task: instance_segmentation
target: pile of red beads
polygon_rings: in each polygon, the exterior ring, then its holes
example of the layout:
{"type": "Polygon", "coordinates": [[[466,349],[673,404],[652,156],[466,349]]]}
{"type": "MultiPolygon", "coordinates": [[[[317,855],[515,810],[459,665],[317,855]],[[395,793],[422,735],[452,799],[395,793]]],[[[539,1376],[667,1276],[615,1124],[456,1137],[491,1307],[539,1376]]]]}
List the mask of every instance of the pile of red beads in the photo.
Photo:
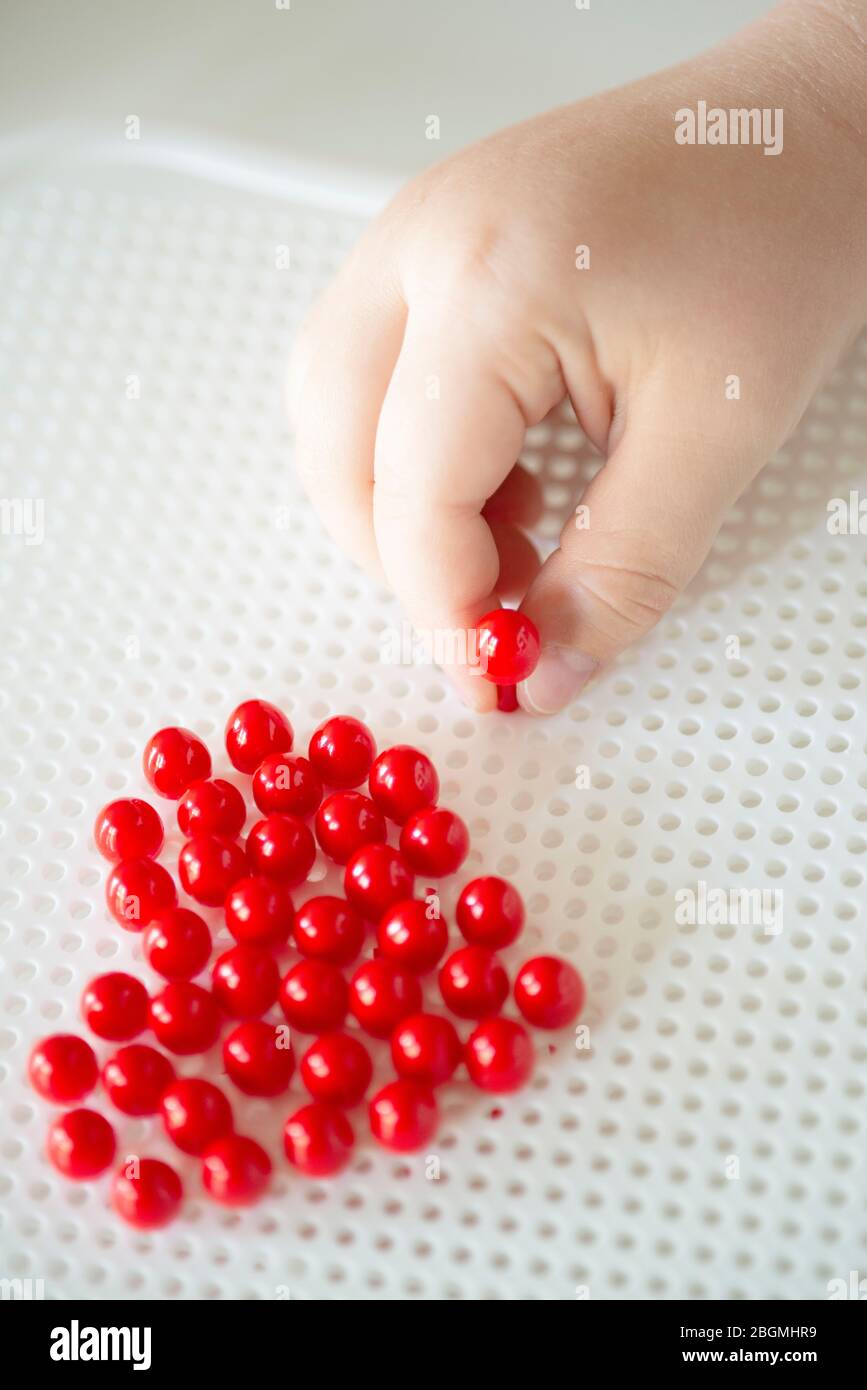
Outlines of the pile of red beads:
{"type": "MultiPolygon", "coordinates": [[[[575,1021],[585,998],[581,978],[567,962],[545,955],[524,962],[511,985],[497,952],[518,940],[525,909],[516,888],[496,876],[474,878],[460,892],[454,917],[463,942],[449,953],[449,931],[433,889],[416,896],[416,875],[426,881],[458,872],[470,851],[468,830],[458,814],[438,804],[439,778],[429,758],[417,748],[396,745],[379,753],[366,725],[346,715],[329,718],[312,734],[306,758],[293,753],[294,733],[283,713],[263,700],[248,700],[230,715],[224,739],[232,766],[251,778],[250,793],[260,816],[241,841],[247,815],[246,797],[232,782],[212,777],[211,755],[196,734],[173,726],[153,735],[144,752],[144,774],[156,793],[177,802],[177,826],[186,838],[177,861],[180,888],[199,908],[219,910],[234,944],[214,957],[212,930],[202,912],[180,904],[176,880],[156,859],[164,844],[163,820],[149,803],[136,799],[114,800],[99,813],[94,830],[97,848],[112,864],[106,887],[107,906],[122,929],[141,933],[144,958],[161,981],[151,989],[129,973],[111,972],[89,982],[81,1002],[82,1017],[95,1037],[116,1046],[101,1066],[85,1038],[57,1034],[38,1043],[30,1056],[29,1079],[42,1097],[69,1108],[51,1124],[46,1152],[56,1169],[72,1179],[92,1179],[112,1166],[118,1148],[114,1128],[103,1115],[80,1104],[99,1083],[111,1104],[124,1116],[160,1115],[167,1136],[182,1153],[199,1161],[202,1187],[215,1201],[234,1206],[254,1202],[267,1187],[272,1165],[260,1143],[236,1130],[232,1106],[220,1085],[176,1071],[176,1060],[219,1048],[224,1076],[246,1097],[281,1097],[296,1071],[294,1035],[307,1035],[296,1070],[310,1098],[284,1122],[283,1146],[290,1165],[317,1178],[339,1172],[351,1158],[356,1136],[347,1112],[362,1103],[375,1071],[366,1037],[386,1044],[395,1076],[374,1094],[367,1107],[368,1129],[379,1143],[398,1152],[419,1149],[433,1139],[438,1117],[436,1090],[464,1066],[471,1082],[484,1091],[505,1094],[527,1083],[533,1068],[533,1045],[524,1023],[500,1013],[511,991],[519,1015],[534,1028],[557,1029],[575,1021]],[[296,905],[293,891],[309,878],[318,847],[343,873],[344,897],[320,893],[296,905]],[[425,1008],[422,981],[434,972],[444,1008],[472,1027],[464,1041],[448,1015],[425,1008]],[[296,959],[277,961],[292,946],[296,959]]],[[[182,1205],[183,1182],[173,1166],[153,1157],[130,1157],[115,1174],[111,1195],[116,1212],[138,1227],[164,1226],[182,1205]]]]}

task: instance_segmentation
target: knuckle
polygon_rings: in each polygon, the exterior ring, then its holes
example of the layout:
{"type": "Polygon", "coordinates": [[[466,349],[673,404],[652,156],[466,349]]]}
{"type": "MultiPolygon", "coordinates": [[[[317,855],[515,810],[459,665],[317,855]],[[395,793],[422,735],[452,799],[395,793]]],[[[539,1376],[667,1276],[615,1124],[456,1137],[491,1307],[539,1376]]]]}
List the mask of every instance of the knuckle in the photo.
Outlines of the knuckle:
{"type": "Polygon", "coordinates": [[[614,556],[586,554],[573,556],[574,581],[584,596],[586,606],[594,611],[596,623],[625,645],[634,638],[649,631],[671,607],[682,587],[675,577],[676,569],[657,553],[650,555],[641,547],[633,553],[614,556]]]}

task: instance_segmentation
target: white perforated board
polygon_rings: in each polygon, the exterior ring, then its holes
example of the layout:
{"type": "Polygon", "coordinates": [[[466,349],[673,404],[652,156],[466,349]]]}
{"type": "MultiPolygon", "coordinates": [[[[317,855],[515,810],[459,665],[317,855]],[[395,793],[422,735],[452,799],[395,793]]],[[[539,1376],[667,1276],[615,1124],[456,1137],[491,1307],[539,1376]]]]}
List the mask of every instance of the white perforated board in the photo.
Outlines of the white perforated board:
{"type": "MultiPolygon", "coordinates": [[[[661,626],[565,716],[545,722],[466,713],[435,669],[386,667],[379,658],[382,632],[402,620],[394,600],[361,577],[327,540],[293,477],[280,400],[284,362],[294,328],[359,231],[356,219],[159,169],[51,158],[44,172],[6,177],[2,205],[2,496],[44,499],[44,543],[0,536],[2,894],[0,1276],[44,1279],[47,1297],[510,1299],[826,1298],[828,1280],[867,1271],[864,1148],[867,1006],[863,911],[867,840],[864,678],[867,637],[867,538],[828,534],[826,500],[867,488],[867,336],[814,403],[797,435],[732,514],[700,578],[661,626]],[[91,842],[93,814],[112,795],[145,793],[139,754],[150,731],[176,720],[206,737],[223,774],[222,722],[238,699],[259,693],[285,707],[302,739],[331,711],[367,719],[381,742],[418,741],[441,768],[444,800],[470,823],[473,869],[512,876],[529,903],[531,927],[506,962],[543,946],[573,959],[588,980],[591,1049],[576,1050],[570,1032],[540,1038],[539,1072],[528,1090],[494,1103],[461,1081],[444,1091],[438,1181],[425,1177],[425,1154],[398,1161],[362,1137],[352,1169],[328,1185],[297,1178],[280,1155],[279,1127],[304,1094],[297,1079],[281,1103],[234,1101],[241,1123],[270,1147],[277,1171],[271,1195],[257,1208],[230,1215],[198,1196],[195,1164],[168,1147],[154,1122],[120,1122],[121,1149],[178,1158],[190,1195],[177,1223],[148,1237],[128,1231],[107,1208],[108,1183],[65,1184],[41,1156],[49,1109],[28,1090],[22,1075],[30,1042],[47,1031],[78,1030],[78,996],[89,976],[110,967],[142,969],[137,941],[112,924],[102,902],[104,867],[91,842]],[[784,930],[676,923],[675,892],[698,884],[783,890],[784,930]],[[727,660],[725,638],[740,636],[740,660],[727,660]],[[290,246],[290,269],[276,269],[279,246],[290,246]],[[577,767],[589,768],[590,788],[576,787],[577,767]]],[[[524,458],[546,476],[549,542],[576,498],[577,481],[599,466],[565,418],[535,430],[524,458]]]]}

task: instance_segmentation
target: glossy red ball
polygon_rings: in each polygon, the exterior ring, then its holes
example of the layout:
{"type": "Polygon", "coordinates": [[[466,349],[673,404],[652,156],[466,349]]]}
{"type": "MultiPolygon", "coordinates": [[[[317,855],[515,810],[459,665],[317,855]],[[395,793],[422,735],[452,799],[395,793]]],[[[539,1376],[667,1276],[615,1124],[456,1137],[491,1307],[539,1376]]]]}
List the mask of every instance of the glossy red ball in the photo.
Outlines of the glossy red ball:
{"type": "Polygon", "coordinates": [[[164,838],[164,831],[162,821],[157,811],[145,801],[137,798],[117,799],[107,804],[98,815],[94,827],[94,835],[98,850],[105,858],[113,862],[130,859],[152,858],[159,854],[164,838]]]}
{"type": "Polygon", "coordinates": [[[241,834],[246,818],[246,805],[242,793],[231,783],[221,778],[196,781],[185,790],[178,803],[177,820],[182,834],[189,840],[202,835],[218,835],[234,840],[241,834]]]}
{"type": "Polygon", "coordinates": [[[174,907],[159,913],[146,929],[143,940],[143,953],[151,968],[168,980],[189,980],[201,972],[209,960],[212,947],[211,933],[205,921],[196,913],[186,908],[174,907]]]}
{"type": "Polygon", "coordinates": [[[484,677],[498,685],[515,685],[527,678],[537,665],[541,648],[538,630],[533,622],[524,614],[514,610],[501,608],[486,615],[477,625],[479,664],[484,677]]]}
{"type": "Polygon", "coordinates": [[[340,970],[334,965],[324,960],[306,959],[293,966],[284,977],[280,989],[280,1004],[285,1017],[292,1028],[305,1033],[327,1032],[340,1028],[346,1016],[349,1001],[347,984],[340,970]]]}
{"type": "Polygon", "coordinates": [[[254,775],[252,783],[253,796],[257,806],[264,815],[275,813],[289,814],[304,818],[313,814],[321,802],[323,794],[322,780],[308,759],[300,756],[275,753],[264,758],[254,775]]]}
{"type": "Polygon", "coordinates": [[[98,1037],[112,1041],[127,1041],[144,1030],[148,1022],[148,993],[141,980],[122,972],[110,972],[92,979],[83,992],[81,1010],[83,1019],[98,1037]]]}
{"type": "Polygon", "coordinates": [[[80,1108],[67,1112],[53,1121],[47,1135],[46,1152],[50,1162],[63,1176],[76,1180],[85,1180],[97,1176],[110,1166],[115,1156],[116,1144],[114,1129],[104,1116],[90,1109],[80,1108]]]}
{"type": "Polygon", "coordinates": [[[381,1039],[387,1038],[401,1019],[420,1010],[422,1003],[422,991],[416,976],[390,960],[376,957],[359,966],[352,978],[349,991],[350,1010],[363,1029],[372,1036],[381,1039]]]}
{"type": "Polygon", "coordinates": [[[253,699],[242,703],[230,714],[225,731],[225,743],[230,760],[235,768],[244,773],[253,774],[266,756],[275,753],[288,753],[293,745],[293,730],[287,718],[273,705],[266,701],[253,699]]]}
{"type": "Polygon", "coordinates": [[[151,999],[149,1013],[150,1025],[157,1039],[168,1051],[180,1055],[188,1055],[207,1051],[217,1039],[221,1023],[219,1010],[213,995],[198,985],[185,981],[170,981],[151,999]]]}
{"type": "Polygon", "coordinates": [[[488,1092],[505,1093],[517,1090],[528,1081],[532,1073],[534,1060],[532,1043],[526,1030],[521,1024],[503,1017],[485,1018],[472,1033],[465,1046],[465,1059],[468,1072],[475,1085],[488,1092]]]}
{"type": "Polygon", "coordinates": [[[155,1229],[167,1225],[179,1211],[183,1196],[183,1186],[180,1178],[173,1168],[160,1160],[142,1158],[128,1161],[115,1176],[112,1189],[112,1203],[117,1214],[130,1225],[139,1229],[155,1229]]]}
{"type": "Polygon", "coordinates": [[[284,1129],[284,1148],[288,1161],[300,1171],[313,1178],[332,1176],[343,1169],[349,1161],[354,1144],[354,1134],[349,1120],[337,1106],[315,1102],[302,1107],[287,1119],[284,1129]]]}
{"type": "Polygon", "coordinates": [[[470,843],[467,827],[461,818],[447,808],[434,807],[416,813],[404,824],[400,837],[400,851],[405,861],[415,872],[432,877],[444,876],[455,872],[461,867],[469,851],[470,843]]]}
{"type": "Polygon", "coordinates": [[[162,1095],[174,1079],[174,1070],[169,1060],[154,1048],[143,1044],[131,1044],[120,1049],[107,1060],[102,1073],[103,1086],[111,1102],[125,1114],[138,1116],[153,1114],[158,1111],[162,1095]]]}
{"type": "Polygon", "coordinates": [[[169,1085],[163,1093],[160,1104],[160,1110],[165,1130],[176,1146],[185,1153],[198,1156],[215,1140],[232,1131],[233,1119],[231,1105],[222,1090],[211,1082],[200,1078],[178,1078],[169,1085]]]}
{"type": "Polygon", "coordinates": [[[505,947],[515,941],[523,929],[525,917],[523,902],[517,890],[504,879],[494,876],[483,876],[466,883],[458,899],[455,915],[458,927],[468,942],[494,949],[505,947]]]}
{"type": "Polygon", "coordinates": [[[336,863],[344,866],[355,852],[365,844],[385,842],[386,836],[385,819],[371,799],[356,791],[337,791],[328,796],[318,810],[315,821],[316,838],[323,852],[336,863]]]}
{"type": "Polygon", "coordinates": [[[463,1048],[456,1030],[450,1020],[440,1015],[429,1013],[416,1013],[403,1019],[392,1032],[390,1047],[395,1070],[401,1078],[429,1086],[442,1084],[451,1078],[463,1058],[463,1048]]]}
{"type": "Polygon", "coordinates": [[[380,955],[416,974],[423,974],[434,968],[444,954],[448,944],[448,928],[438,911],[432,912],[433,905],[424,900],[406,899],[396,903],[383,914],[377,929],[377,944],[380,955]]]}
{"type": "Polygon", "coordinates": [[[312,833],[305,823],[295,816],[274,814],[257,822],[252,828],[246,842],[247,859],[251,872],[276,879],[293,888],[306,879],[315,860],[315,843],[312,833]]]}
{"type": "Polygon", "coordinates": [[[219,835],[201,835],[185,843],[179,855],[179,876],[184,890],[198,902],[211,907],[222,906],[229,891],[247,871],[247,862],[243,849],[236,842],[219,835]]]}
{"type": "Polygon", "coordinates": [[[202,1179],[204,1188],[210,1197],[221,1204],[234,1207],[250,1205],[260,1199],[267,1188],[272,1169],[270,1158],[260,1144],[247,1136],[232,1134],[218,1139],[205,1150],[202,1160],[202,1179]]]}
{"type": "Polygon", "coordinates": [[[383,751],[373,763],[369,776],[370,796],[385,816],[401,825],[413,814],[436,803],[439,793],[439,779],[432,761],[421,751],[409,745],[397,745],[383,751]]]}
{"type": "Polygon", "coordinates": [[[509,986],[507,973],[495,954],[483,947],[468,945],[453,952],[443,964],[438,977],[440,991],[447,1007],[459,1017],[466,1019],[479,1019],[498,1013],[508,994],[509,986]]]}
{"type": "Polygon", "coordinates": [[[33,1089],[44,1099],[57,1103],[64,1104],[80,1100],[93,1090],[98,1078],[98,1065],[94,1051],[86,1040],[75,1035],[59,1034],[47,1037],[36,1043],[31,1052],[28,1063],[28,1076],[33,1089]]]}
{"type": "Polygon", "coordinates": [[[169,799],[178,799],[193,782],[211,777],[211,759],[207,748],[199,737],[187,729],[172,726],[161,730],[154,734],[145,747],[143,758],[143,769],[148,782],[159,794],[169,799]]]}
{"type": "Polygon", "coordinates": [[[584,1003],[585,991],[583,980],[571,964],[554,956],[538,956],[526,961],[519,969],[514,985],[514,999],[521,1013],[530,1024],[543,1029],[558,1029],[572,1023],[579,1015],[584,1003]]]}
{"type": "Polygon", "coordinates": [[[254,1096],[274,1096],[283,1092],[288,1086],[295,1067],[294,1053],[288,1039],[285,1027],[257,1019],[243,1021],[225,1038],[222,1049],[224,1066],[229,1077],[243,1093],[254,1096]]]}
{"type": "Polygon", "coordinates": [[[414,875],[404,862],[398,851],[386,844],[365,845],[353,855],[346,867],[344,878],[344,889],[348,900],[367,920],[378,922],[385,911],[398,901],[413,896],[414,875]]]}
{"type": "Polygon", "coordinates": [[[232,947],[217,958],[212,969],[212,991],[220,1006],[231,1016],[238,1018],[256,1018],[266,1012],[277,999],[280,983],[280,976],[276,961],[269,951],[257,945],[243,944],[232,947]]]}
{"type": "Polygon", "coordinates": [[[346,1107],[354,1106],[361,1100],[371,1082],[373,1071],[371,1059],[365,1047],[358,1039],[347,1033],[336,1031],[321,1035],[310,1046],[302,1056],[299,1068],[301,1079],[314,1099],[346,1107]]]}
{"type": "Polygon", "coordinates": [[[225,918],[227,927],[237,942],[272,947],[284,946],[288,940],[294,917],[294,905],[290,889],[286,884],[264,876],[248,876],[236,882],[225,900],[225,918]]]}
{"type": "Polygon", "coordinates": [[[437,1103],[431,1089],[416,1082],[401,1079],[385,1085],[372,1099],[369,1106],[370,1129],[373,1135],[383,1146],[401,1152],[413,1151],[423,1147],[435,1134],[438,1116],[437,1103]]]}
{"type": "Polygon", "coordinates": [[[325,721],[312,735],[308,751],[310,761],[323,782],[331,787],[356,788],[368,777],[376,752],[376,745],[370,730],[361,721],[349,716],[335,716],[325,721]]]}
{"type": "Polygon", "coordinates": [[[110,912],[122,927],[130,931],[140,931],[161,912],[176,905],[178,896],[176,885],[168,871],[160,864],[148,858],[120,861],[110,872],[106,887],[106,901],[110,912]]]}
{"type": "Polygon", "coordinates": [[[357,958],[365,942],[366,933],[364,919],[343,899],[335,896],[321,895],[309,900],[300,907],[295,915],[293,933],[297,949],[305,957],[327,961],[338,966],[345,966],[357,958]]]}

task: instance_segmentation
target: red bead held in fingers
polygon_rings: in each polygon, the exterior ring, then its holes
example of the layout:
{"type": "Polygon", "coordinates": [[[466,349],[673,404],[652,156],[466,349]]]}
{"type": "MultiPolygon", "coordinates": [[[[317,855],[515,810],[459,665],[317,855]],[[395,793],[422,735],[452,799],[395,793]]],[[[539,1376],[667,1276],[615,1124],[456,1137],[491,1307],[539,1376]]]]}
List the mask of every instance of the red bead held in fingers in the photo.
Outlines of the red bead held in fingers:
{"type": "Polygon", "coordinates": [[[320,806],[315,819],[316,838],[323,852],[336,863],[344,866],[355,852],[365,844],[385,842],[386,828],[384,816],[370,798],[357,791],[338,791],[327,797],[320,806]]]}
{"type": "Polygon", "coordinates": [[[354,974],[349,989],[350,1010],[363,1029],[372,1036],[381,1039],[388,1038],[400,1019],[420,1010],[422,1002],[421,987],[415,975],[385,958],[376,957],[361,964],[354,974]]]}
{"type": "Polygon", "coordinates": [[[510,883],[496,876],[482,876],[467,883],[461,892],[456,906],[455,917],[459,929],[468,942],[494,949],[499,949],[509,945],[517,939],[523,929],[525,918],[524,906],[519,893],[510,883]]]}
{"type": "Polygon", "coordinates": [[[310,761],[321,778],[329,786],[348,789],[357,787],[367,778],[376,754],[376,745],[370,730],[361,721],[349,716],[335,716],[325,721],[312,735],[308,751],[310,761]]]}
{"type": "Polygon", "coordinates": [[[164,838],[163,824],[158,812],[146,801],[135,798],[126,798],[108,803],[97,816],[94,828],[94,836],[98,850],[107,859],[113,862],[129,859],[152,858],[159,854],[164,838]]]}
{"type": "Polygon", "coordinates": [[[263,946],[277,947],[285,945],[288,940],[294,917],[294,905],[290,889],[286,884],[264,876],[248,876],[235,883],[225,901],[225,919],[228,930],[238,942],[263,946]]]}
{"type": "Polygon", "coordinates": [[[485,615],[477,625],[479,662],[482,672],[487,679],[499,685],[516,685],[527,678],[537,665],[541,649],[539,634],[535,625],[525,614],[509,609],[502,608],[485,615]]]}
{"type": "Polygon", "coordinates": [[[415,1013],[401,1020],[392,1033],[390,1045],[393,1062],[399,1077],[425,1085],[435,1086],[450,1080],[463,1057],[463,1048],[456,1030],[450,1020],[440,1015],[429,1013],[415,1013]]]}
{"type": "Polygon", "coordinates": [[[492,952],[480,946],[470,945],[458,949],[449,956],[441,968],[438,978],[441,995],[448,1008],[459,1017],[467,1019],[479,1019],[498,1012],[507,997],[509,989],[508,975],[502,965],[492,952]]]}
{"type": "Polygon", "coordinates": [[[551,956],[540,956],[527,960],[520,968],[514,982],[514,997],[518,1008],[525,1019],[535,1027],[553,1030],[566,1026],[577,1018],[583,1006],[585,995],[584,983],[578,972],[567,961],[551,956]]]}
{"type": "Polygon", "coordinates": [[[241,1023],[224,1039],[222,1052],[225,1070],[232,1081],[244,1093],[253,1096],[270,1097],[282,1093],[288,1086],[295,1067],[294,1055],[285,1026],[268,1023],[262,1020],[248,1020],[241,1023]]]}
{"type": "Polygon", "coordinates": [[[226,1206],[248,1206],[259,1200],[267,1188],[272,1169],[271,1159],[259,1143],[247,1136],[232,1134],[218,1139],[207,1148],[202,1157],[202,1179],[205,1190],[212,1199],[226,1206]]]}
{"type": "Polygon", "coordinates": [[[119,1217],[137,1229],[155,1229],[166,1226],[179,1212],[183,1196],[183,1184],[177,1172],[163,1161],[150,1158],[142,1158],[126,1163],[116,1175],[112,1187],[112,1204],[119,1217]]]}
{"type": "Polygon", "coordinates": [[[215,998],[228,1015],[238,1018],[256,1018],[266,1012],[277,999],[280,983],[280,976],[276,961],[267,949],[255,945],[243,944],[232,947],[217,958],[212,969],[212,990],[215,998]]]}
{"type": "Polygon", "coordinates": [[[319,895],[305,902],[295,914],[293,932],[296,947],[303,956],[326,961],[338,966],[348,965],[358,957],[366,939],[365,923],[359,913],[344,899],[328,895],[319,895]]]}
{"type": "Polygon", "coordinates": [[[253,776],[252,791],[256,805],[263,814],[282,813],[305,818],[313,814],[320,804],[323,794],[323,782],[308,759],[300,756],[275,753],[265,757],[253,776]]]}
{"type": "Polygon", "coordinates": [[[44,1099],[56,1103],[65,1104],[79,1100],[91,1092],[96,1084],[99,1073],[95,1052],[84,1038],[69,1034],[57,1034],[44,1038],[34,1045],[28,1061],[28,1078],[33,1089],[44,1099]]]}
{"type": "Polygon", "coordinates": [[[373,1071],[371,1059],[364,1045],[356,1038],[347,1033],[336,1031],[321,1035],[310,1046],[302,1056],[299,1068],[301,1079],[314,1099],[348,1107],[356,1105],[362,1098],[371,1082],[373,1071]]]}
{"type": "Polygon", "coordinates": [[[355,1141],[352,1126],[343,1112],[336,1106],[320,1102],[314,1102],[302,1107],[287,1119],[284,1129],[284,1148],[288,1161],[301,1172],[312,1177],[332,1176],[343,1169],[349,1161],[355,1141]]]}
{"type": "Polygon", "coordinates": [[[275,753],[289,753],[293,745],[293,730],[287,718],[272,704],[264,700],[252,699],[242,703],[230,714],[225,731],[225,743],[230,760],[235,768],[244,773],[253,774],[266,756],[275,753]]]}
{"type": "Polygon", "coordinates": [[[346,867],[344,878],[344,889],[348,900],[367,920],[378,922],[385,911],[396,902],[413,896],[414,875],[404,862],[399,852],[387,844],[365,845],[353,855],[346,867]]]}
{"type": "Polygon", "coordinates": [[[436,803],[439,793],[439,779],[432,761],[421,751],[409,745],[396,745],[383,751],[373,763],[369,776],[369,795],[386,817],[401,825],[413,814],[436,803]]]}
{"type": "Polygon", "coordinates": [[[246,840],[246,851],[249,868],[252,872],[276,879],[293,888],[306,879],[315,860],[315,842],[309,827],[296,816],[273,814],[255,823],[246,840]]]}
{"type": "Polygon", "coordinates": [[[76,1180],[91,1179],[106,1170],[113,1162],[116,1150],[115,1132],[108,1120],[98,1112],[83,1107],[65,1113],[52,1122],[47,1136],[46,1153],[53,1167],[64,1176],[76,1180]]]}
{"type": "Polygon", "coordinates": [[[465,1059],[468,1072],[473,1083],[485,1091],[496,1093],[507,1093],[517,1090],[529,1080],[533,1070],[533,1047],[527,1031],[521,1024],[506,1018],[495,1017],[484,1019],[472,1033],[465,1046],[465,1059]]]}
{"type": "Polygon", "coordinates": [[[149,1011],[150,1025],[157,1039],[168,1051],[180,1055],[189,1055],[207,1051],[215,1042],[220,1030],[220,1012],[213,995],[198,985],[185,981],[170,981],[151,999],[149,1011]]]}
{"type": "Polygon", "coordinates": [[[92,979],[83,992],[81,1004],[82,1017],[92,1031],[100,1038],[112,1041],[127,1041],[144,1030],[148,1022],[148,992],[141,981],[125,972],[110,972],[92,979]]]}
{"type": "Polygon", "coordinates": [[[220,835],[230,839],[236,839],[242,831],[246,817],[246,805],[243,795],[234,785],[222,778],[200,780],[192,784],[185,790],[178,803],[177,820],[182,834],[188,839],[204,835],[220,835]]]}
{"type": "Polygon", "coordinates": [[[468,829],[462,819],[455,813],[445,808],[435,807],[416,812],[404,825],[400,837],[400,851],[407,864],[418,873],[438,877],[456,872],[466,859],[470,845],[468,829]]]}
{"type": "Polygon", "coordinates": [[[211,757],[205,744],[192,731],[178,727],[167,727],[154,734],[145,747],[143,758],[143,771],[149,783],[157,793],[169,799],[177,800],[192,783],[211,776],[211,757]]]}
{"type": "Polygon", "coordinates": [[[122,861],[114,866],[109,875],[106,887],[106,903],[113,917],[127,931],[140,931],[159,913],[176,905],[178,896],[176,886],[170,874],[163,866],[148,857],[122,861]]]}
{"type": "Polygon", "coordinates": [[[131,1044],[120,1049],[107,1060],[102,1073],[103,1086],[113,1105],[124,1113],[136,1116],[153,1114],[158,1111],[162,1095],[174,1079],[174,1070],[169,1060],[154,1048],[143,1044],[131,1044]]]}
{"type": "Polygon", "coordinates": [[[349,1004],[348,987],[342,974],[336,966],[324,960],[305,959],[293,966],[284,977],[280,989],[279,1001],[286,1020],[294,1030],[306,1033],[324,1033],[340,1028],[346,1016],[349,1004]]]}
{"type": "Polygon", "coordinates": [[[401,1079],[387,1084],[372,1098],[369,1108],[370,1131],[380,1144],[393,1150],[407,1152],[421,1148],[432,1138],[437,1126],[438,1113],[436,1100],[431,1089],[416,1082],[401,1079]]]}
{"type": "Polygon", "coordinates": [[[231,1106],[222,1090],[211,1082],[200,1078],[177,1078],[164,1090],[160,1103],[160,1112],[166,1133],[178,1148],[188,1154],[199,1156],[209,1144],[233,1130],[233,1118],[231,1106]]]}
{"type": "Polygon", "coordinates": [[[174,907],[160,913],[152,919],[144,934],[143,951],[145,958],[152,969],[168,980],[189,980],[201,972],[209,960],[212,947],[211,933],[205,921],[196,913],[186,908],[174,907]]]}
{"type": "Polygon", "coordinates": [[[434,968],[444,954],[448,944],[448,928],[432,901],[406,899],[396,903],[383,914],[377,929],[377,945],[381,956],[416,974],[423,974],[434,968]]]}
{"type": "Polygon", "coordinates": [[[230,889],[247,872],[247,861],[243,850],[236,842],[219,835],[202,835],[184,843],[179,856],[179,876],[184,890],[199,903],[213,907],[222,906],[230,889]]]}

